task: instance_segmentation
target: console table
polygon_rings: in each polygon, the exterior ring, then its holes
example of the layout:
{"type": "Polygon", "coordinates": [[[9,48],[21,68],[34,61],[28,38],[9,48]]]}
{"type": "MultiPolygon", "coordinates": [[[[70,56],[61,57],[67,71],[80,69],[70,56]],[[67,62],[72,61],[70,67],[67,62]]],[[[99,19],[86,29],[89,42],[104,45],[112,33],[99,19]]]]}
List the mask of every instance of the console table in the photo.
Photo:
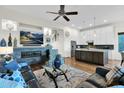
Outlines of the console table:
{"type": "Polygon", "coordinates": [[[95,49],[76,49],[75,52],[75,59],[80,61],[87,62],[100,65],[104,65],[108,63],[108,51],[107,50],[95,49]]]}

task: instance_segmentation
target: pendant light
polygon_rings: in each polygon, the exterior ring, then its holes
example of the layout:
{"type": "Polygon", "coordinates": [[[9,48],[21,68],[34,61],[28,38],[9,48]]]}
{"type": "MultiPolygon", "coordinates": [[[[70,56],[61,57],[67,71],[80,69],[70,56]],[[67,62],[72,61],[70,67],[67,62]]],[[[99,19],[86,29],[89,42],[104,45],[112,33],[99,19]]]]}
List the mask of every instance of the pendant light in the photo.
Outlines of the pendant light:
{"type": "MultiPolygon", "coordinates": [[[[85,39],[86,37],[86,33],[84,32],[83,38],[85,39]]],[[[86,21],[83,21],[83,25],[85,26],[86,21]]]]}
{"type": "Polygon", "coordinates": [[[94,31],[93,36],[96,37],[95,25],[96,17],[94,17],[94,31]]]}

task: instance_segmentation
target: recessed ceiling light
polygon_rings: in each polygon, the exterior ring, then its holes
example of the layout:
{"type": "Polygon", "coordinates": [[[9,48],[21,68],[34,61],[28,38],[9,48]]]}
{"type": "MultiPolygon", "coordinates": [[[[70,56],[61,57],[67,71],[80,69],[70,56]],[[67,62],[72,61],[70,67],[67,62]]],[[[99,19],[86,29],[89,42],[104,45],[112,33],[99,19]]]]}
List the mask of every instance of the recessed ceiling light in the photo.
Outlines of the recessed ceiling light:
{"type": "Polygon", "coordinates": [[[72,24],[71,26],[74,27],[76,25],[72,24]]]}
{"type": "Polygon", "coordinates": [[[109,22],[106,20],[104,20],[104,23],[109,22]]]}
{"type": "Polygon", "coordinates": [[[82,29],[82,27],[80,26],[77,28],[82,29]]]}
{"type": "Polygon", "coordinates": [[[93,24],[89,24],[90,28],[92,25],[93,24]]]}

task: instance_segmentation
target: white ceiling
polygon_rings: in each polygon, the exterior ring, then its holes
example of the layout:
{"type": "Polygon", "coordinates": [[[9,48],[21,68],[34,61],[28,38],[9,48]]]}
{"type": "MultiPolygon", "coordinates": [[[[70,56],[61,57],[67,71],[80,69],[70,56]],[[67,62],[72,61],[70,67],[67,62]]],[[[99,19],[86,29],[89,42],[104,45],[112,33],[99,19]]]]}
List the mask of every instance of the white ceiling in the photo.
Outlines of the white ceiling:
{"type": "Polygon", "coordinates": [[[105,5],[104,6],[100,5],[99,6],[97,5],[66,5],[65,7],[65,11],[78,11],[78,15],[68,16],[69,17],[71,21],[70,22],[66,22],[63,18],[60,18],[56,21],[51,21],[58,15],[50,14],[46,13],[46,11],[50,11],[57,12],[59,9],[59,5],[39,5],[41,6],[35,5],[24,5],[26,6],[22,5],[21,6],[15,5],[17,6],[2,6],[5,8],[13,10],[24,14],[27,15],[34,17],[39,18],[39,20],[46,19],[44,20],[48,21],[52,23],[55,23],[60,24],[66,26],[72,26],[77,28],[80,27],[85,28],[89,27],[89,24],[93,24],[94,22],[93,18],[96,17],[96,25],[107,24],[103,22],[105,21],[103,20],[107,20],[108,22],[106,23],[110,23],[120,21],[124,21],[124,4],[123,6],[117,5],[114,6],[110,5],[109,6],[105,5]]]}

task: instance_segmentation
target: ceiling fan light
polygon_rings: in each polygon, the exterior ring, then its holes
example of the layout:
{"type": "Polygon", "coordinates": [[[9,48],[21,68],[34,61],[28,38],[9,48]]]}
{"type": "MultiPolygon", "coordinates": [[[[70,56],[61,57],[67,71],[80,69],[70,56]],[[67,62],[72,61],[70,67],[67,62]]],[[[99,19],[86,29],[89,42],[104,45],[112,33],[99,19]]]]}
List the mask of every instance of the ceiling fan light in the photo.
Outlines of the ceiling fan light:
{"type": "Polygon", "coordinates": [[[79,13],[77,11],[71,12],[65,12],[65,5],[60,5],[60,10],[57,12],[53,12],[47,11],[47,13],[56,14],[58,14],[58,16],[52,20],[55,21],[61,16],[68,22],[70,21],[70,20],[67,15],[77,15],[79,13]]]}

